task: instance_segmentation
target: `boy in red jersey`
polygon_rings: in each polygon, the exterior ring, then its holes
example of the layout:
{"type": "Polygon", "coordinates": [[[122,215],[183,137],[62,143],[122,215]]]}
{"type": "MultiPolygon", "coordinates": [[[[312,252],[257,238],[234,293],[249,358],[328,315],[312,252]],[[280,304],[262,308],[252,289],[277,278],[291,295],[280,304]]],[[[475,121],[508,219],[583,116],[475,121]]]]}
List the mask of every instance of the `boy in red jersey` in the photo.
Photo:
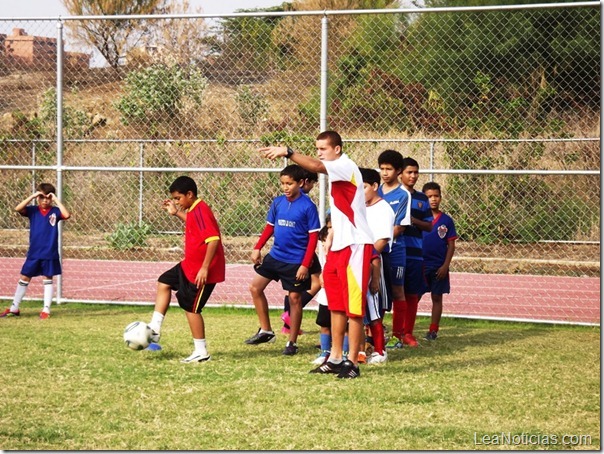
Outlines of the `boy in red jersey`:
{"type": "Polygon", "coordinates": [[[290,147],[267,147],[257,150],[271,160],[281,157],[286,157],[307,170],[328,175],[330,187],[330,204],[332,229],[326,243],[328,252],[323,273],[324,286],[331,315],[332,348],[328,361],[310,372],[325,374],[331,373],[337,374],[338,378],[357,378],[360,374],[358,363],[359,347],[364,338],[363,318],[365,314],[366,298],[369,283],[370,261],[373,249],[373,236],[367,221],[362,177],[358,167],[342,150],[342,139],[336,131],[324,131],[317,136],[316,145],[318,159],[295,152],[290,147]],[[350,349],[347,361],[343,359],[343,345],[347,324],[350,349]]]}
{"type": "Polygon", "coordinates": [[[55,195],[55,187],[49,183],[41,183],[36,187],[36,192],[25,199],[15,207],[15,211],[21,215],[29,218],[30,228],[29,238],[30,242],[26,260],[21,270],[21,274],[11,307],[1,313],[0,318],[20,316],[19,306],[25,294],[32,277],[42,275],[44,288],[43,309],[40,315],[40,319],[46,319],[50,317],[50,309],[53,293],[53,276],[62,274],[58,243],[58,226],[60,221],[69,219],[71,215],[55,195]],[[33,199],[37,199],[37,205],[29,205],[33,199]]]}
{"type": "Polygon", "coordinates": [[[218,224],[209,206],[197,196],[197,187],[193,179],[181,175],[171,185],[169,189],[172,199],[164,200],[163,206],[170,215],[176,216],[185,222],[185,236],[184,259],[159,277],[154,312],[149,325],[153,331],[153,349],[160,349],[157,343],[160,337],[161,327],[171,299],[171,291],[175,291],[179,305],[185,312],[193,338],[194,352],[180,362],[186,363],[201,362],[210,360],[206,345],[204,320],[201,313],[216,284],[225,280],[225,257],[218,224]]]}

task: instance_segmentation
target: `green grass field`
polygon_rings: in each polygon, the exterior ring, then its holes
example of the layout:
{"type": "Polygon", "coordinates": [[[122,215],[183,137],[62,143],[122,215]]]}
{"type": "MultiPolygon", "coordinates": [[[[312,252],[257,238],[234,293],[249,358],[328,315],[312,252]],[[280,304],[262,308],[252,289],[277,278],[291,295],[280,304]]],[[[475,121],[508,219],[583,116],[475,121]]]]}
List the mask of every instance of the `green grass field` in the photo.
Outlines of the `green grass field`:
{"type": "MultiPolygon", "coordinates": [[[[242,342],[258,328],[255,312],[243,309],[209,308],[204,311],[211,362],[185,365],[178,362],[193,350],[185,316],[179,308],[170,308],[163,326],[161,352],[129,351],[122,342],[122,330],[131,320],[149,320],[153,308],[71,304],[53,307],[51,320],[37,320],[41,303],[23,303],[21,317],[0,320],[0,337],[3,353],[0,375],[3,388],[0,403],[0,450],[345,450],[600,449],[600,327],[574,327],[445,319],[437,342],[422,341],[418,349],[394,350],[385,366],[362,366],[359,380],[339,380],[332,376],[309,375],[319,335],[314,312],[305,312],[300,353],[292,358],[280,355],[286,339],[280,334],[276,343],[249,347],[242,342]]],[[[417,334],[424,334],[428,320],[418,319],[417,334]]],[[[272,313],[273,328],[280,327],[277,311],[272,313]]]]}

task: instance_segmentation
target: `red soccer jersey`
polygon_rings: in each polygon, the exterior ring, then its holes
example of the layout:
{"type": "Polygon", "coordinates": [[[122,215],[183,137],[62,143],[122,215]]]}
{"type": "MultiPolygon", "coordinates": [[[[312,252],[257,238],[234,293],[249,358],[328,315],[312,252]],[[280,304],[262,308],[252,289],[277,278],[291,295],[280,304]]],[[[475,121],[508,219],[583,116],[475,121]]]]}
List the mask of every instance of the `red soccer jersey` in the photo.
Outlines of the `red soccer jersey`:
{"type": "Polygon", "coordinates": [[[206,254],[208,243],[212,241],[218,241],[219,244],[214,257],[209,267],[208,274],[207,283],[217,283],[225,281],[225,257],[218,224],[209,206],[199,198],[188,210],[185,225],[185,237],[184,258],[181,263],[185,275],[190,282],[195,282],[195,278],[203,263],[206,254]]]}

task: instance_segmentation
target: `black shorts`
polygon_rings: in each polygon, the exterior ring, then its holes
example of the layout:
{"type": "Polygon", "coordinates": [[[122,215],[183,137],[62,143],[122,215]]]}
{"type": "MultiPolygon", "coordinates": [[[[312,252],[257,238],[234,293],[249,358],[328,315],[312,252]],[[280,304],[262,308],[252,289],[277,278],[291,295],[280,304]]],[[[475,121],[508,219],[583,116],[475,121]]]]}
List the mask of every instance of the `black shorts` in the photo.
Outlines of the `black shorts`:
{"type": "Polygon", "coordinates": [[[268,279],[275,281],[281,280],[282,288],[287,291],[292,292],[301,293],[310,289],[311,284],[310,275],[306,280],[300,281],[296,279],[296,274],[301,264],[291,264],[279,261],[273,258],[269,253],[264,258],[261,264],[254,266],[256,273],[268,279]]]}
{"type": "Polygon", "coordinates": [[[158,281],[171,287],[172,290],[176,291],[176,297],[181,308],[187,312],[196,313],[201,313],[203,308],[209,299],[216,284],[214,283],[206,284],[200,288],[186,278],[179,262],[177,265],[163,273],[158,279],[158,281]]]}
{"type": "Polygon", "coordinates": [[[328,308],[328,306],[320,304],[318,307],[318,311],[316,319],[316,324],[324,328],[331,328],[331,314],[328,308]]]}

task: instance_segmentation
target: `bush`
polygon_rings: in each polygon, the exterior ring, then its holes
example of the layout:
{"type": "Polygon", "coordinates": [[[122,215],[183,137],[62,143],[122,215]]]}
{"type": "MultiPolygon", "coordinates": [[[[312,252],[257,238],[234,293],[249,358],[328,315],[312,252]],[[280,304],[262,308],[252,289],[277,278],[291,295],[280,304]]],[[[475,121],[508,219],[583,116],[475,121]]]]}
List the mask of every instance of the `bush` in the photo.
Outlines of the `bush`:
{"type": "Polygon", "coordinates": [[[146,240],[151,233],[151,227],[145,223],[138,224],[134,222],[129,224],[123,224],[119,223],[115,231],[107,237],[111,247],[120,250],[137,248],[146,246],[146,240]]]}

